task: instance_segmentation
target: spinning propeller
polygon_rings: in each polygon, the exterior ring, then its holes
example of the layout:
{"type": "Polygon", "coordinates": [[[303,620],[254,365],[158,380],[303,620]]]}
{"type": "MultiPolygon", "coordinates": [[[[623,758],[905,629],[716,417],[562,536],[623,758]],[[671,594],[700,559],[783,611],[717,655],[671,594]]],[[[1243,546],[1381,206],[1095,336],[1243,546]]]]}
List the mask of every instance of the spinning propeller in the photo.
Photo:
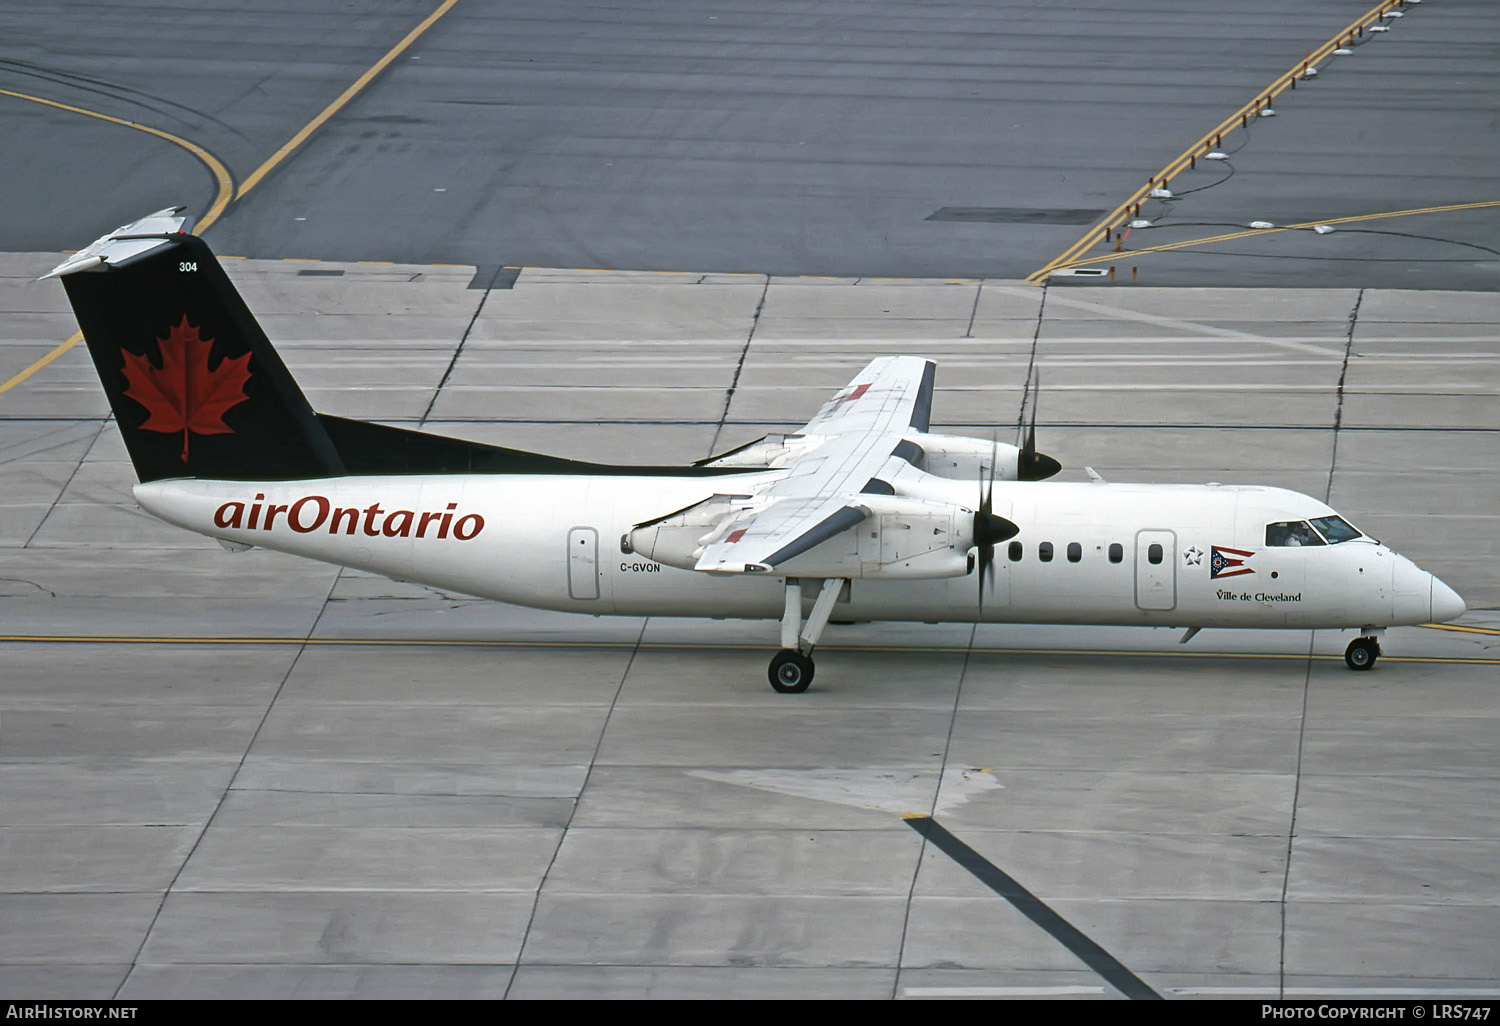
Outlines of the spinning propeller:
{"type": "Polygon", "coordinates": [[[993,575],[994,546],[1019,534],[1020,526],[1011,521],[993,513],[993,490],[997,445],[992,441],[992,456],[989,467],[988,480],[982,484],[981,500],[974,520],[974,541],[978,551],[977,568],[978,572],[979,606],[983,608],[986,578],[993,575]]]}
{"type": "Polygon", "coordinates": [[[1022,413],[1023,419],[1029,399],[1031,410],[1031,417],[1025,440],[1018,457],[1017,479],[1024,481],[1038,481],[1050,478],[1061,470],[1061,465],[1056,459],[1036,451],[1036,424],[1040,384],[1039,370],[1033,374],[1037,385],[1032,389],[1032,375],[1028,378],[1023,396],[1022,413]]]}
{"type": "MultiPolygon", "coordinates": [[[[1020,526],[993,513],[993,490],[998,443],[992,438],[992,451],[987,480],[982,485],[981,501],[975,515],[974,540],[979,553],[977,559],[979,604],[982,611],[987,580],[993,584],[994,546],[1018,535],[1020,526]]],[[[1040,481],[1052,477],[1062,469],[1059,461],[1036,450],[1037,395],[1033,394],[1032,377],[1036,380],[1035,393],[1039,394],[1040,382],[1039,372],[1027,379],[1022,405],[1022,424],[1029,401],[1031,415],[1024,442],[1018,455],[1016,480],[1025,481],[1040,481]]]]}

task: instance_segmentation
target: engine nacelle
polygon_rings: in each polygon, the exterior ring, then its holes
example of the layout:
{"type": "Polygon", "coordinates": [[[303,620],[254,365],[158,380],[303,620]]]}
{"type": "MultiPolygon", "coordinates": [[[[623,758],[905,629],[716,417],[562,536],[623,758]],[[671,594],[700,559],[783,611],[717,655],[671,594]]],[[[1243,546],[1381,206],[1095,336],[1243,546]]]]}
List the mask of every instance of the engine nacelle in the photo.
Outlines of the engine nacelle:
{"type": "MultiPolygon", "coordinates": [[[[892,453],[926,472],[946,479],[969,480],[1040,480],[1053,476],[1061,469],[1057,461],[1048,456],[1033,453],[1028,463],[1019,447],[984,439],[911,431],[892,453]]],[[[818,435],[770,434],[696,465],[714,467],[775,468],[787,466],[800,456],[817,448],[824,441],[818,435]]]]}
{"type": "MultiPolygon", "coordinates": [[[[856,508],[864,519],[805,551],[774,565],[746,564],[742,570],[784,577],[884,579],[931,579],[964,576],[972,570],[969,552],[975,546],[976,512],[954,504],[897,495],[861,494],[856,508]]],[[[621,552],[636,553],[663,564],[684,569],[695,569],[705,547],[721,539],[737,522],[733,514],[754,508],[754,499],[739,495],[715,495],[693,505],[635,527],[621,539],[621,552]]]]}
{"type": "Polygon", "coordinates": [[[989,478],[991,462],[995,464],[994,477],[999,480],[1017,480],[1019,450],[1016,446],[971,437],[924,433],[907,437],[920,447],[923,455],[915,463],[920,469],[939,477],[964,480],[984,480],[989,478]]]}
{"type": "Polygon", "coordinates": [[[861,523],[772,568],[776,575],[789,577],[883,579],[931,579],[963,576],[970,572],[969,550],[973,547],[974,512],[955,505],[899,496],[863,495],[859,497],[868,514],[861,523]]]}

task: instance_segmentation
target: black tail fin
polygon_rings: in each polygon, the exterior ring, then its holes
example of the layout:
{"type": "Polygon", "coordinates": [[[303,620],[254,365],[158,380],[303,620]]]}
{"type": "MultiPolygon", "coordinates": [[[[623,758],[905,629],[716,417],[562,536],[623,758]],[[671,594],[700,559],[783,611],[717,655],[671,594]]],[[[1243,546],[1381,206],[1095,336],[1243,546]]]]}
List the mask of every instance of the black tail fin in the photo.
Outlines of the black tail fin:
{"type": "Polygon", "coordinates": [[[61,277],[140,480],[189,477],[264,480],[335,476],[345,473],[344,465],[327,432],[207,245],[185,231],[190,222],[174,207],[117,229],[67,261],[48,275],[61,277]]]}

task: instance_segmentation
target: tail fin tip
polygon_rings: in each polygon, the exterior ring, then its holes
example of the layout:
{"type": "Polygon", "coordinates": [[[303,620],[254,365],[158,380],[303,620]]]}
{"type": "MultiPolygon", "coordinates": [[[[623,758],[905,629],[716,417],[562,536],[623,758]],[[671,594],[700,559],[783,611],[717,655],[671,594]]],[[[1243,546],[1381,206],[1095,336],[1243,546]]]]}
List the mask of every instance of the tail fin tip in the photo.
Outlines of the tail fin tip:
{"type": "Polygon", "coordinates": [[[172,241],[172,236],[186,234],[191,230],[194,218],[182,215],[183,205],[163,209],[115,229],[71,256],[37,280],[43,280],[106,267],[118,269],[137,259],[144,258],[172,241]]]}

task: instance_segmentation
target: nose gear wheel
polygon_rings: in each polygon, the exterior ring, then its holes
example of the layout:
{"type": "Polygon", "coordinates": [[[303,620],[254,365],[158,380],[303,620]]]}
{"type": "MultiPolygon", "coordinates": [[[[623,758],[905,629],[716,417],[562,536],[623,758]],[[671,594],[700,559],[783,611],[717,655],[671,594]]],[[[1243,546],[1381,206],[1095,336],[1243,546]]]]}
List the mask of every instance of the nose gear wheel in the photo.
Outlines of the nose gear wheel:
{"type": "Polygon", "coordinates": [[[1373,667],[1381,652],[1377,639],[1372,637],[1361,637],[1352,640],[1346,650],[1345,657],[1346,663],[1351,670],[1360,671],[1367,671],[1373,667]]]}

